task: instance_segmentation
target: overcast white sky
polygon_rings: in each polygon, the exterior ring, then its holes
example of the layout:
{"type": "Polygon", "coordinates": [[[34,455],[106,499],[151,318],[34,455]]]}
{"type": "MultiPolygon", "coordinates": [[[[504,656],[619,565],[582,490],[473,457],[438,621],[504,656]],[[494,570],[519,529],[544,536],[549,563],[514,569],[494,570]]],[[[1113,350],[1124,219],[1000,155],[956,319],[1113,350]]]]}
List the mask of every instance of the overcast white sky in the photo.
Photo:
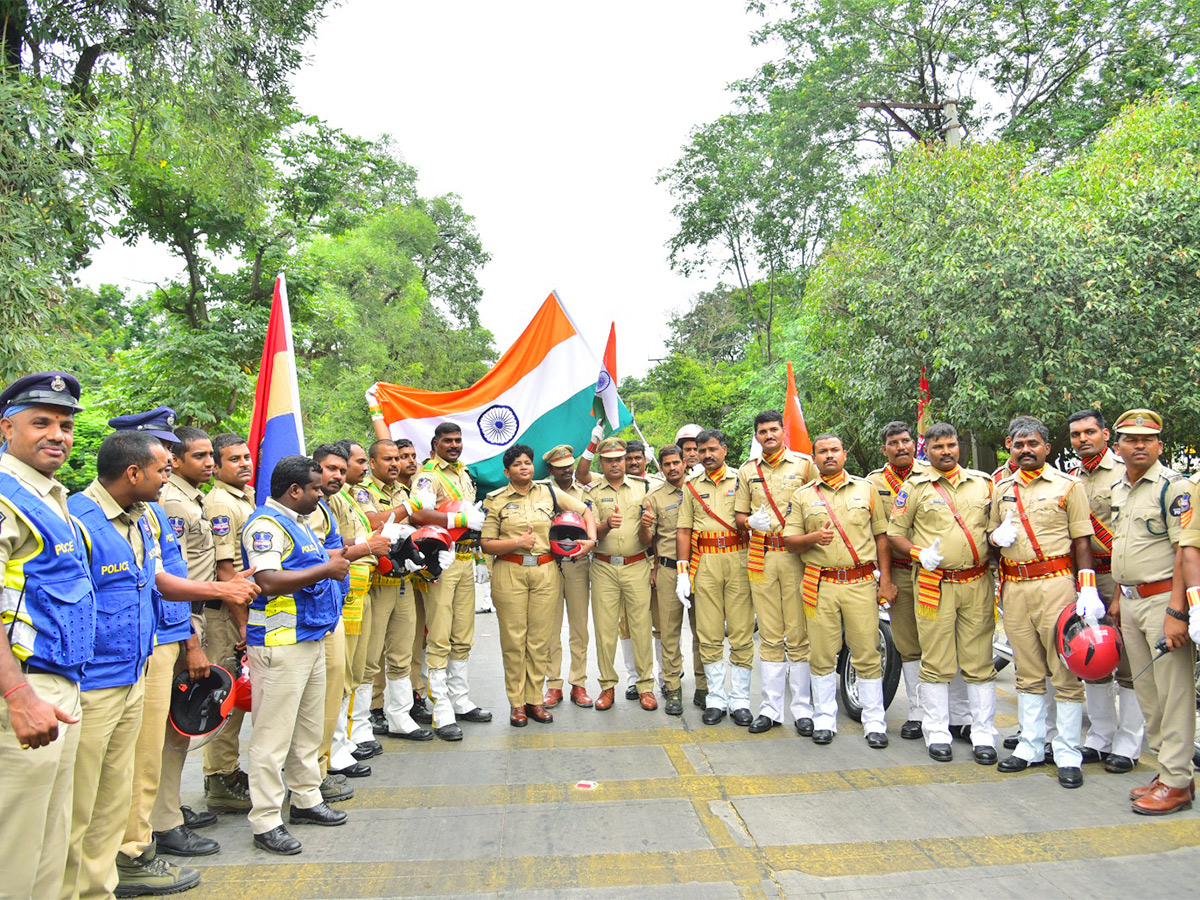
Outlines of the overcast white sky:
{"type": "MultiPolygon", "coordinates": [[[[551,289],[556,288],[599,356],[611,321],[617,321],[619,375],[642,374],[662,352],[666,318],[718,276],[683,278],[669,270],[664,245],[672,231],[671,199],[654,175],[674,160],[690,129],[730,109],[727,83],[752,73],[769,51],[751,47],[748,35],[762,20],[745,13],[743,0],[612,0],[602,3],[496,0],[345,0],[322,24],[295,85],[300,109],[364,137],[392,133],[407,161],[418,169],[422,194],[459,193],[493,259],[483,272],[482,322],[493,331],[500,352],[512,342],[551,289]]],[[[137,289],[182,269],[156,247],[106,247],[83,276],[87,284],[118,283],[137,289]]]]}

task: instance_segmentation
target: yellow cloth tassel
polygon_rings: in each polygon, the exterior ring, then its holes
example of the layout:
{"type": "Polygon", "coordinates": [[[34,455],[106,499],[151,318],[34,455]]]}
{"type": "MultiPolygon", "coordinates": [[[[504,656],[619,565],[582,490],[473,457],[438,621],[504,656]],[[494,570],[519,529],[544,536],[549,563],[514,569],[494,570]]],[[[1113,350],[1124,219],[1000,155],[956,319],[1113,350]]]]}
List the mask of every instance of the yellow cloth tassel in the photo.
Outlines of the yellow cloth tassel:
{"type": "Polygon", "coordinates": [[[748,577],[751,582],[760,583],[765,582],[765,536],[762,532],[751,531],[748,555],[748,577]]]}
{"type": "Polygon", "coordinates": [[[940,586],[942,578],[938,570],[931,571],[923,568],[918,568],[917,581],[918,594],[916,606],[916,614],[928,619],[936,618],[940,601],[940,586]]]}
{"type": "Polygon", "coordinates": [[[814,616],[817,608],[821,571],[817,566],[805,565],[802,586],[802,594],[805,614],[809,617],[814,616]]]}
{"type": "Polygon", "coordinates": [[[349,575],[350,589],[343,603],[343,618],[346,634],[361,634],[364,602],[370,586],[372,567],[367,564],[351,564],[349,575]]]}

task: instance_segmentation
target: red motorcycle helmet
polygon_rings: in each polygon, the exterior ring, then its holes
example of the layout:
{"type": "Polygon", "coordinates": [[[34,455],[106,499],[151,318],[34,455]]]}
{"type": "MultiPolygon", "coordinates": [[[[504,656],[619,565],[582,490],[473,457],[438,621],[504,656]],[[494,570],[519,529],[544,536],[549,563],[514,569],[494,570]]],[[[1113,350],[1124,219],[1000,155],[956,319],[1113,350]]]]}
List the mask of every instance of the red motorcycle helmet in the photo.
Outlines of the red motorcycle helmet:
{"type": "Polygon", "coordinates": [[[436,580],[442,572],[438,557],[439,552],[453,549],[454,541],[450,532],[443,527],[430,525],[419,528],[405,540],[412,548],[409,552],[411,558],[436,580]]]}
{"type": "Polygon", "coordinates": [[[208,675],[195,681],[190,679],[187,671],[182,671],[174,678],[169,708],[169,721],[172,728],[166,739],[174,748],[186,752],[207,744],[223,729],[234,707],[234,682],[229,672],[221,666],[212,663],[208,675]]]}
{"type": "Polygon", "coordinates": [[[1056,650],[1060,659],[1069,670],[1084,681],[1096,681],[1110,676],[1116,669],[1123,654],[1123,642],[1120,632],[1107,616],[1093,624],[1086,622],[1075,612],[1075,603],[1070,603],[1059,615],[1055,629],[1056,650]]]}
{"type": "Polygon", "coordinates": [[[582,548],[579,542],[588,539],[587,531],[582,517],[573,511],[563,511],[554,517],[549,530],[550,547],[552,554],[561,559],[569,559],[581,554],[582,548]]]}
{"type": "MultiPolygon", "coordinates": [[[[463,499],[449,499],[438,506],[436,511],[448,514],[465,512],[473,506],[463,499]]],[[[454,542],[463,541],[480,540],[480,531],[471,531],[464,526],[456,528],[449,528],[448,532],[454,542]]]]}
{"type": "Polygon", "coordinates": [[[233,707],[249,713],[252,709],[252,692],[248,669],[243,661],[238,666],[237,675],[233,684],[233,707]]]}

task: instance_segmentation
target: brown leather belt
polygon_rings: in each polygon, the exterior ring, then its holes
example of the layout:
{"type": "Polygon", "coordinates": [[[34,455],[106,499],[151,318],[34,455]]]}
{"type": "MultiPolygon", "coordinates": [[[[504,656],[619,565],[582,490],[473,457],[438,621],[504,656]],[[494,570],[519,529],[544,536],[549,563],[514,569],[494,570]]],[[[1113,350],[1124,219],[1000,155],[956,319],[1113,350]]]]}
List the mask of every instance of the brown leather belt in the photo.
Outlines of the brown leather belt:
{"type": "Polygon", "coordinates": [[[658,559],[658,563],[662,566],[668,567],[672,569],[676,568],[677,563],[677,559],[661,556],[658,559]]]}
{"type": "Polygon", "coordinates": [[[598,553],[594,553],[594,558],[597,560],[619,566],[632,564],[643,560],[647,558],[648,553],[644,551],[634,556],[614,556],[598,553]]]}
{"type": "Polygon", "coordinates": [[[855,567],[843,568],[821,568],[821,581],[829,581],[848,584],[873,579],[876,566],[875,562],[868,562],[855,567]]]}
{"type": "Polygon", "coordinates": [[[912,562],[911,558],[903,558],[891,557],[891,565],[893,568],[912,569],[912,562]]]}
{"type": "Polygon", "coordinates": [[[1147,598],[1165,592],[1171,591],[1173,587],[1173,578],[1166,578],[1158,581],[1136,585],[1122,585],[1122,590],[1126,596],[1131,596],[1135,593],[1141,598],[1147,598]]]}
{"type": "Polygon", "coordinates": [[[747,547],[749,543],[748,537],[744,537],[738,532],[703,532],[696,537],[697,545],[700,550],[708,552],[719,551],[728,551],[740,549],[747,547]]]}
{"type": "Polygon", "coordinates": [[[1031,580],[1052,577],[1064,573],[1069,574],[1073,572],[1073,564],[1070,556],[1060,556],[1037,561],[1014,563],[1004,559],[1001,560],[1001,571],[1005,579],[1014,581],[1031,580]]]}
{"type": "Polygon", "coordinates": [[[783,541],[783,535],[778,533],[772,533],[763,535],[764,543],[764,549],[770,551],[782,551],[786,550],[783,541]]]}
{"type": "Polygon", "coordinates": [[[552,562],[555,558],[553,554],[545,554],[537,556],[515,553],[498,556],[497,559],[527,567],[540,566],[552,562]]]}
{"type": "Polygon", "coordinates": [[[980,579],[988,570],[988,564],[980,564],[982,565],[959,570],[940,570],[941,577],[943,582],[954,583],[967,583],[980,579]]]}
{"type": "Polygon", "coordinates": [[[1109,574],[1112,570],[1112,556],[1093,553],[1093,568],[1097,574],[1109,574]]]}

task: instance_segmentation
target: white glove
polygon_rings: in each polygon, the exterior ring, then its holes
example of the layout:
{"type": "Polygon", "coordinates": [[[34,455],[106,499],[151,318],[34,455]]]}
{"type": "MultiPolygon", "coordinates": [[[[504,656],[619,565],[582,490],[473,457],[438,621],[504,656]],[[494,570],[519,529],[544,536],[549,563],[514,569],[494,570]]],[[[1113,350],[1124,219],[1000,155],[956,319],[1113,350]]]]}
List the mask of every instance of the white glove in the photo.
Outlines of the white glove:
{"type": "Polygon", "coordinates": [[[686,610],[691,608],[691,601],[689,597],[690,592],[690,579],[686,568],[681,571],[677,569],[676,592],[677,598],[686,610]]]}
{"type": "Polygon", "coordinates": [[[921,567],[927,570],[932,571],[938,569],[945,558],[939,553],[940,545],[940,536],[928,547],[921,550],[918,556],[918,560],[921,567]]]}
{"type": "Polygon", "coordinates": [[[404,559],[404,568],[410,573],[414,573],[422,571],[424,567],[410,559],[404,559]]]}
{"type": "Polygon", "coordinates": [[[372,384],[367,390],[364,395],[367,404],[369,408],[378,406],[378,402],[376,394],[377,384],[372,384]]]}
{"type": "Polygon", "coordinates": [[[474,568],[474,580],[476,584],[483,584],[488,582],[490,576],[486,564],[477,561],[474,568]]]}
{"type": "Polygon", "coordinates": [[[1016,527],[1012,521],[1013,515],[1012,510],[1009,510],[1002,524],[995,529],[991,535],[991,541],[995,547],[1005,548],[1009,547],[1016,541],[1018,533],[1016,527]]]}
{"type": "Polygon", "coordinates": [[[1189,610],[1189,621],[1188,630],[1189,636],[1194,643],[1200,645],[1200,606],[1192,606],[1189,610]]]}
{"type": "Polygon", "coordinates": [[[438,564],[442,572],[446,571],[455,563],[455,554],[453,550],[440,550],[437,555],[438,564]]]}
{"type": "Polygon", "coordinates": [[[415,531],[415,529],[402,523],[395,522],[395,517],[392,513],[381,528],[381,534],[394,543],[397,540],[402,540],[415,531]]]}
{"type": "Polygon", "coordinates": [[[1088,585],[1081,588],[1077,595],[1076,614],[1082,618],[1101,619],[1105,614],[1105,607],[1099,595],[1096,587],[1088,585]]]}
{"type": "Polygon", "coordinates": [[[605,426],[601,423],[597,423],[592,430],[590,436],[590,443],[597,443],[605,437],[605,426]]]}
{"type": "Polygon", "coordinates": [[[486,513],[482,508],[481,503],[477,503],[469,507],[466,512],[466,517],[467,529],[471,531],[480,531],[484,525],[486,513]]]}
{"type": "Polygon", "coordinates": [[[436,508],[437,502],[436,496],[432,491],[422,488],[413,492],[409,499],[402,503],[410,518],[414,510],[421,509],[428,510],[436,508]]]}
{"type": "Polygon", "coordinates": [[[771,517],[765,505],[760,505],[759,509],[747,517],[747,525],[756,532],[766,533],[770,531],[772,523],[771,517]]]}
{"type": "Polygon", "coordinates": [[[698,463],[688,471],[687,476],[689,478],[698,476],[703,474],[705,470],[702,464],[698,463]]]}

